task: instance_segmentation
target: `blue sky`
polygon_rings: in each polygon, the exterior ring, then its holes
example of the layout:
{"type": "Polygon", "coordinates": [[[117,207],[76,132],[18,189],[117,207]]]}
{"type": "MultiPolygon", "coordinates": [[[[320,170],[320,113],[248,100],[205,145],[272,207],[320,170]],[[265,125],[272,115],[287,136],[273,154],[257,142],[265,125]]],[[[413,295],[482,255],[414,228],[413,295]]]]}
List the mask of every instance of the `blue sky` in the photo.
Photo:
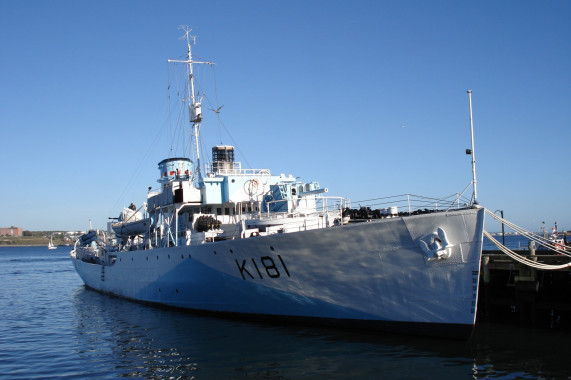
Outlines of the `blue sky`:
{"type": "MultiPolygon", "coordinates": [[[[144,202],[147,187],[157,187],[157,163],[182,146],[172,144],[177,116],[167,89],[175,75],[165,60],[182,56],[186,49],[178,25],[189,25],[197,37],[194,55],[216,62],[214,70],[201,69],[197,76],[204,83],[209,108],[223,105],[220,124],[213,112],[206,112],[202,130],[207,155],[214,143],[237,144],[243,165],[297,176],[306,181],[319,181],[333,195],[347,196],[356,204],[359,200],[408,193],[437,197],[463,191],[471,179],[470,158],[463,152],[470,146],[467,89],[473,90],[473,100],[479,203],[491,210],[503,209],[508,220],[537,232],[543,221],[571,230],[570,164],[571,120],[571,1],[196,1],[0,1],[0,117],[1,147],[0,226],[17,225],[29,230],[86,230],[91,219],[95,227],[103,228],[109,216],[116,216],[124,205],[144,202]]],[[[498,231],[498,225],[488,221],[487,230],[498,231]]]]}

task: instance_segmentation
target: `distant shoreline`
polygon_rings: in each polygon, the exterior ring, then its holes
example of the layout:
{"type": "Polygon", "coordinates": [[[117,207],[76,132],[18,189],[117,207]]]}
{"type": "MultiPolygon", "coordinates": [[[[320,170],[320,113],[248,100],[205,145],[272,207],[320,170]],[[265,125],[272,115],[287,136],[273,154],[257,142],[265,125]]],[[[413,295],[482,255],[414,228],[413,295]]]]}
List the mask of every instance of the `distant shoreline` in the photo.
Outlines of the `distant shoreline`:
{"type": "MultiPolygon", "coordinates": [[[[39,247],[43,246],[47,247],[50,241],[50,238],[45,236],[0,236],[0,247],[14,247],[19,246],[23,247],[30,246],[39,247]]],[[[56,246],[62,246],[66,243],[65,239],[53,237],[53,244],[56,246]]]]}

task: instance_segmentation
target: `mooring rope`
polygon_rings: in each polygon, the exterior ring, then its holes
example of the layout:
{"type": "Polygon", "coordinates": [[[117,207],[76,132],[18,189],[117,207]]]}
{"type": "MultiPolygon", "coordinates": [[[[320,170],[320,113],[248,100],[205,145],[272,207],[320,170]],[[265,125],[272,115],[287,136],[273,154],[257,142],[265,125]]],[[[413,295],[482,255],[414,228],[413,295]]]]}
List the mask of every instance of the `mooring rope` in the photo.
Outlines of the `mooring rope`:
{"type": "Polygon", "coordinates": [[[571,262],[565,264],[557,265],[553,265],[541,263],[530,259],[520,255],[509,249],[503,245],[498,241],[490,234],[486,231],[484,231],[484,235],[495,245],[503,252],[510,257],[515,260],[523,264],[534,268],[546,270],[556,270],[571,267],[571,262]]]}
{"type": "MultiPolygon", "coordinates": [[[[504,219],[487,209],[485,209],[486,213],[516,232],[521,235],[537,243],[550,249],[556,253],[564,256],[571,257],[571,253],[560,248],[550,240],[544,238],[538,235],[528,231],[504,219]]],[[[535,260],[522,256],[511,250],[502,244],[486,231],[484,231],[484,235],[496,246],[504,253],[514,260],[531,267],[546,270],[556,270],[571,267],[571,262],[559,265],[551,265],[537,262],[537,257],[535,260]]]]}
{"type": "Polygon", "coordinates": [[[494,213],[487,209],[485,209],[486,213],[510,228],[519,234],[526,237],[530,240],[534,241],[541,245],[546,247],[554,251],[559,254],[571,257],[571,252],[565,250],[560,248],[557,244],[550,240],[528,231],[500,217],[494,213]]]}

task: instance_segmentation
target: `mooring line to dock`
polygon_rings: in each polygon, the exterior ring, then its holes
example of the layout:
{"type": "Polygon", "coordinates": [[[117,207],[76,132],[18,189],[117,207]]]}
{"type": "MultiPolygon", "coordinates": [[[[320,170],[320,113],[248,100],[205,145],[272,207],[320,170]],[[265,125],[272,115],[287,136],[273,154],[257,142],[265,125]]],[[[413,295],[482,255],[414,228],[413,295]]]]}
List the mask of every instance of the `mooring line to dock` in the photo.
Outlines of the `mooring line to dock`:
{"type": "MultiPolygon", "coordinates": [[[[559,265],[551,265],[537,262],[537,256],[532,259],[525,257],[511,250],[502,244],[486,231],[484,231],[484,235],[497,247],[504,253],[513,259],[523,264],[534,268],[546,270],[556,270],[571,267],[571,262],[559,265]]],[[[531,232],[528,231],[504,219],[487,209],[485,209],[486,213],[510,228],[519,234],[537,243],[550,249],[556,253],[564,256],[571,257],[570,252],[560,248],[559,246],[551,241],[531,232]]]]}
{"type": "Polygon", "coordinates": [[[560,248],[561,247],[550,240],[528,231],[523,228],[516,225],[504,219],[487,209],[485,209],[486,213],[513,230],[519,234],[526,237],[530,240],[537,242],[538,244],[550,249],[556,252],[556,253],[571,257],[571,252],[560,248]]]}
{"type": "Polygon", "coordinates": [[[498,241],[490,234],[486,231],[484,231],[484,235],[495,245],[503,252],[511,258],[523,264],[534,268],[546,270],[554,270],[563,269],[571,266],[571,262],[565,264],[557,265],[543,264],[525,257],[516,253],[503,245],[498,241]]]}

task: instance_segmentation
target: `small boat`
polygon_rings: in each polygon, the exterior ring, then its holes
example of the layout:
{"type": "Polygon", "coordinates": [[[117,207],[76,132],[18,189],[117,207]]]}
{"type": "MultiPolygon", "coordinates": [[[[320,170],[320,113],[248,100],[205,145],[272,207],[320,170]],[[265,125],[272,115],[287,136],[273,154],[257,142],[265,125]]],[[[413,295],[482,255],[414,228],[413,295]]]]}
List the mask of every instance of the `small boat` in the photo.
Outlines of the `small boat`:
{"type": "Polygon", "coordinates": [[[127,238],[142,235],[149,232],[151,222],[149,218],[143,218],[141,212],[137,210],[135,206],[132,203],[128,208],[124,208],[118,218],[117,222],[111,224],[112,229],[118,238],[127,238]]]}
{"type": "Polygon", "coordinates": [[[148,190],[146,202],[137,209],[133,206],[124,209],[117,221],[111,224],[112,235],[92,230],[77,240],[71,254],[74,268],[87,286],[102,292],[146,303],[211,313],[215,315],[247,317],[416,334],[466,339],[475,325],[484,224],[484,208],[478,205],[475,194],[471,200],[460,199],[461,195],[440,199],[411,196],[377,198],[378,208],[366,207],[352,208],[349,198],[329,195],[329,189],[314,181],[301,181],[294,175],[275,175],[268,169],[245,169],[235,157],[234,146],[220,144],[212,148],[212,163],[202,166],[199,148],[200,125],[203,120],[201,99],[195,91],[194,65],[212,63],[194,61],[191,52],[192,38],[186,28],[186,59],[169,61],[184,64],[187,71],[188,93],[183,103],[188,110],[194,150],[192,157],[169,157],[159,162],[158,190],[148,190]]]}
{"type": "Polygon", "coordinates": [[[48,243],[48,249],[52,250],[53,249],[57,249],[57,245],[56,247],[53,243],[53,233],[50,237],[50,241],[48,243]]]}
{"type": "Polygon", "coordinates": [[[560,235],[558,231],[557,222],[555,222],[552,231],[551,235],[549,237],[550,242],[553,244],[556,249],[559,249],[564,251],[568,249],[568,248],[566,240],[566,234],[564,234],[560,235]]]}

